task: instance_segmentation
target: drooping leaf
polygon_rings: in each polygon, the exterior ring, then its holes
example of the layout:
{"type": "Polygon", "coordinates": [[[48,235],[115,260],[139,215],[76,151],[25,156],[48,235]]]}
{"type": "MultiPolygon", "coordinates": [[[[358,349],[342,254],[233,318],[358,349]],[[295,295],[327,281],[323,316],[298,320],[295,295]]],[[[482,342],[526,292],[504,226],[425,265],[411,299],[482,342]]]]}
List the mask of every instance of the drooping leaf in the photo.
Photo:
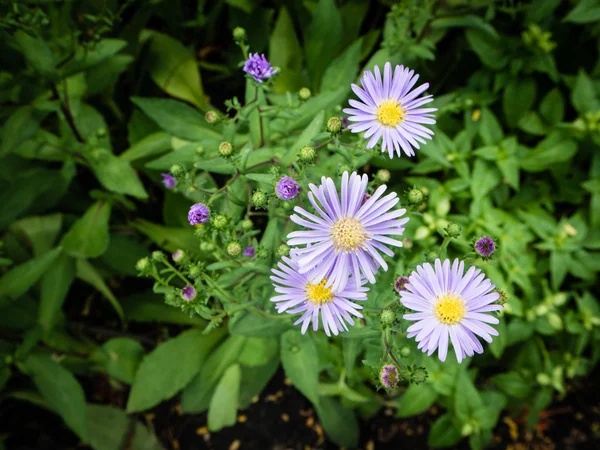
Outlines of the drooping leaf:
{"type": "Polygon", "coordinates": [[[239,400],[239,395],[241,376],[241,370],[239,364],[232,364],[224,373],[217,385],[211,400],[208,412],[208,428],[212,431],[217,431],[227,426],[230,426],[236,423],[237,415],[237,407],[239,400]]]}

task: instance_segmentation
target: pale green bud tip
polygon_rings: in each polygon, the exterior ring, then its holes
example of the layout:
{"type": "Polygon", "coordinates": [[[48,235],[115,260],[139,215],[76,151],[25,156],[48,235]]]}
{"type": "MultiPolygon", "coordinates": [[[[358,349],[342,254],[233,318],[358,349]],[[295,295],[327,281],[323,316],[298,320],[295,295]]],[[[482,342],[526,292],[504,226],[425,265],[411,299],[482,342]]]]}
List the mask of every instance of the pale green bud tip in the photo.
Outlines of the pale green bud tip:
{"type": "Polygon", "coordinates": [[[300,89],[298,93],[300,99],[303,100],[308,100],[311,96],[311,92],[309,88],[305,87],[304,87],[300,89]]]}
{"type": "Polygon", "coordinates": [[[421,204],[423,202],[424,198],[424,194],[421,190],[416,188],[412,188],[408,193],[408,202],[412,205],[417,206],[421,204]]]}
{"type": "Polygon", "coordinates": [[[215,249],[215,245],[211,242],[202,242],[200,245],[200,250],[204,252],[210,252],[214,250],[215,249]]]}
{"type": "Polygon", "coordinates": [[[418,384],[422,383],[426,381],[428,377],[427,370],[423,367],[415,367],[410,370],[410,374],[411,380],[413,383],[418,384]]]}
{"type": "Polygon", "coordinates": [[[144,273],[150,270],[152,264],[149,258],[148,257],[144,257],[139,260],[136,264],[136,269],[140,272],[144,273]]]}
{"type": "Polygon", "coordinates": [[[338,167],[338,173],[339,175],[343,175],[344,172],[352,172],[352,167],[348,166],[350,165],[343,164],[338,167]]]}
{"type": "Polygon", "coordinates": [[[310,146],[306,146],[302,148],[301,148],[298,155],[301,162],[305,163],[306,164],[311,163],[315,160],[316,153],[314,148],[310,146]]]}
{"type": "Polygon", "coordinates": [[[189,276],[194,279],[195,279],[199,278],[202,274],[203,272],[202,268],[196,265],[194,265],[190,267],[189,272],[189,276]]]}
{"type": "Polygon", "coordinates": [[[331,133],[338,133],[341,131],[342,125],[342,121],[339,117],[335,116],[330,118],[327,122],[327,131],[331,133]]]}
{"type": "Polygon", "coordinates": [[[252,220],[248,219],[244,219],[241,223],[241,226],[243,230],[249,230],[253,228],[253,224],[252,220]]]}
{"type": "Polygon", "coordinates": [[[212,124],[216,122],[218,118],[217,113],[214,111],[208,111],[205,115],[205,117],[206,121],[210,124],[212,124]]]}
{"type": "Polygon", "coordinates": [[[282,257],[284,256],[288,256],[290,252],[290,248],[289,246],[285,244],[282,244],[278,247],[277,252],[278,256],[282,257]]]}
{"type": "Polygon", "coordinates": [[[165,256],[163,252],[159,250],[152,252],[152,259],[157,262],[161,262],[165,260],[165,256]]]}
{"type": "Polygon", "coordinates": [[[445,230],[448,237],[455,238],[459,237],[461,233],[461,227],[457,224],[453,222],[451,222],[446,228],[445,230]]]}
{"type": "Polygon", "coordinates": [[[180,249],[179,249],[172,253],[172,257],[173,261],[178,262],[180,262],[184,260],[186,255],[184,251],[180,249]]]}
{"type": "Polygon", "coordinates": [[[180,178],[184,176],[186,172],[184,167],[180,164],[175,164],[171,166],[170,171],[171,175],[172,175],[176,178],[180,178]]]}
{"type": "Polygon", "coordinates": [[[394,323],[396,319],[396,314],[390,309],[384,309],[380,315],[380,320],[382,324],[386,325],[390,325],[394,323]]]}
{"type": "Polygon", "coordinates": [[[240,254],[242,249],[240,244],[237,242],[232,242],[228,244],[227,249],[227,253],[231,256],[237,256],[240,254]]]}
{"type": "Polygon", "coordinates": [[[240,27],[236,27],[233,31],[233,36],[234,40],[238,41],[242,41],[246,39],[247,36],[246,31],[244,28],[240,27]]]}
{"type": "Polygon", "coordinates": [[[226,216],[222,214],[218,214],[213,217],[212,226],[217,229],[222,229],[226,227],[228,223],[228,220],[226,216]]]}
{"type": "Polygon", "coordinates": [[[256,190],[253,194],[251,200],[252,204],[256,207],[259,208],[264,207],[267,203],[268,198],[265,192],[258,190],[256,190]]]}
{"type": "Polygon", "coordinates": [[[380,169],[376,174],[376,179],[378,179],[380,181],[385,183],[390,181],[391,175],[389,171],[385,169],[380,169]]]}
{"type": "Polygon", "coordinates": [[[233,151],[233,147],[231,143],[227,141],[223,141],[219,146],[218,150],[220,155],[224,157],[228,157],[232,155],[233,151]]]}

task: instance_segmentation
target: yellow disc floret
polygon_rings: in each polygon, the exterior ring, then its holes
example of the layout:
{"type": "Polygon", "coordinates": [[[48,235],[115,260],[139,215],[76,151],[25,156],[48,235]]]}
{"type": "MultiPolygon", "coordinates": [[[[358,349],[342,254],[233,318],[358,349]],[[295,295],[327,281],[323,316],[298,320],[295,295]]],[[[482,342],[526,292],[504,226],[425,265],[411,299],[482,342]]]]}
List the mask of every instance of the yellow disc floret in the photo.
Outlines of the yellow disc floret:
{"type": "Polygon", "coordinates": [[[367,234],[361,222],[357,219],[353,217],[342,217],[335,222],[331,228],[331,239],[336,251],[343,251],[348,252],[357,250],[358,248],[362,248],[367,238],[367,234]]]}
{"type": "Polygon", "coordinates": [[[320,283],[316,284],[308,283],[305,288],[307,299],[316,305],[332,302],[335,295],[330,288],[325,286],[327,279],[323,279],[320,283]]]}
{"type": "Polygon", "coordinates": [[[378,120],[382,125],[391,127],[395,127],[404,120],[404,111],[401,105],[397,100],[389,99],[384,101],[378,106],[376,115],[378,120]]]}
{"type": "Polygon", "coordinates": [[[435,307],[435,314],[437,318],[441,323],[449,325],[455,325],[461,322],[465,315],[466,311],[465,303],[458,294],[448,293],[447,294],[443,294],[438,297],[435,307]]]}

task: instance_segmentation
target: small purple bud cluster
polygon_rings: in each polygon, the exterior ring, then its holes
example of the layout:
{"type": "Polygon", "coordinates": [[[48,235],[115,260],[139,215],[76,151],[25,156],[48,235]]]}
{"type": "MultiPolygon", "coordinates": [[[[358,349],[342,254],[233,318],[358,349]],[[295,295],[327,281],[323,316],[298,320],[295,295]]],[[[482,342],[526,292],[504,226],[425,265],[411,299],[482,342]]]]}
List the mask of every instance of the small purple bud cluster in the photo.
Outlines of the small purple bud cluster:
{"type": "Polygon", "coordinates": [[[272,67],[265,57],[264,54],[259,56],[258,52],[254,54],[250,53],[248,58],[244,64],[243,71],[253,77],[256,81],[260,83],[276,74],[277,70],[272,67]]]}

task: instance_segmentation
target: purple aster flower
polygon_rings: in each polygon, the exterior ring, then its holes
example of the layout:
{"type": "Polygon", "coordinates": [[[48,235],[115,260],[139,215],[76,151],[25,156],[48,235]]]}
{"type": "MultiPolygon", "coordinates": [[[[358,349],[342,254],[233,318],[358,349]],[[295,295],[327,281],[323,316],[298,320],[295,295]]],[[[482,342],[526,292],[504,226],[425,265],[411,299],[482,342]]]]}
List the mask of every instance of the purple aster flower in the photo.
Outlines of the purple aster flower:
{"type": "Polygon", "coordinates": [[[409,278],[404,276],[401,276],[396,280],[395,285],[395,290],[399,293],[402,291],[407,291],[406,286],[409,282],[409,278]]]}
{"type": "Polygon", "coordinates": [[[167,173],[162,173],[161,175],[163,179],[162,181],[163,181],[164,186],[168,189],[172,189],[176,186],[176,182],[175,178],[171,175],[167,173]]]}
{"type": "Polygon", "coordinates": [[[279,313],[286,312],[290,314],[304,313],[293,325],[302,323],[301,332],[305,333],[312,320],[313,330],[317,332],[319,325],[319,314],[327,337],[332,333],[336,335],[348,329],[346,324],[355,325],[351,316],[362,318],[362,314],[358,310],[363,308],[352,301],[366,301],[369,288],[363,287],[364,281],[357,287],[352,283],[348,283],[342,290],[334,291],[331,287],[327,287],[325,278],[319,282],[312,281],[313,271],[301,274],[296,261],[284,256],[277,268],[273,268],[271,279],[274,283],[274,290],[281,295],[272,296],[271,301],[276,303],[275,307],[279,313]]]}
{"type": "Polygon", "coordinates": [[[477,254],[483,258],[488,258],[494,253],[495,249],[495,243],[493,239],[487,236],[483,236],[476,241],[474,245],[474,248],[477,254]]]}
{"type": "Polygon", "coordinates": [[[418,312],[404,315],[404,319],[416,322],[407,329],[409,338],[414,336],[419,348],[431,355],[438,349],[439,360],[445,361],[450,340],[459,363],[467,356],[483,352],[483,348],[476,334],[488,342],[492,342],[492,336],[497,336],[498,332],[488,324],[499,324],[498,318],[486,313],[502,310],[502,306],[494,303],[499,298],[499,294],[493,291],[495,287],[478,268],[472,267],[464,274],[464,263],[456,259],[451,266],[448,258],[442,264],[439,258],[435,260],[435,269],[428,263],[418,267],[410,276],[406,291],[402,291],[400,300],[404,307],[418,312]]]}
{"type": "Polygon", "coordinates": [[[286,176],[280,179],[276,185],[275,190],[277,197],[283,200],[290,200],[296,197],[299,190],[299,185],[292,177],[286,176]]]}
{"type": "Polygon", "coordinates": [[[189,301],[193,300],[196,296],[196,292],[195,288],[189,285],[181,289],[181,296],[184,300],[189,301]]]}
{"type": "Polygon", "coordinates": [[[434,132],[420,124],[436,124],[433,113],[437,108],[420,108],[433,100],[432,95],[418,98],[430,85],[426,83],[411,91],[419,77],[412,70],[396,65],[393,75],[391,63],[387,62],[384,67],[383,79],[378,66],[374,68],[375,76],[371,71],[366,71],[361,81],[362,88],[352,83],[351,87],[361,101],[349,100],[349,104],[355,108],[344,108],[345,113],[350,115],[349,121],[357,123],[350,124],[349,129],[354,133],[366,131],[364,137],[369,140],[366,148],[373,148],[382,138],[382,151],[387,151],[391,159],[395,152],[399,157],[403,152],[408,156],[414,156],[414,148],[419,149],[419,142],[425,144],[425,139],[430,139],[434,132]]]}
{"type": "Polygon", "coordinates": [[[397,385],[399,378],[398,370],[396,366],[392,365],[384,365],[380,371],[379,377],[382,384],[386,389],[392,389],[397,385]]]}
{"type": "Polygon", "coordinates": [[[199,224],[204,223],[209,220],[210,214],[209,209],[205,204],[198,203],[191,206],[188,215],[188,220],[191,225],[195,225],[199,224]]]}
{"type": "Polygon", "coordinates": [[[244,72],[252,76],[257,82],[262,83],[262,81],[269,78],[277,73],[277,70],[272,67],[265,57],[264,54],[259,56],[258,52],[254,54],[250,53],[248,58],[245,62],[243,68],[244,72]]]}
{"type": "Polygon", "coordinates": [[[393,253],[385,244],[400,247],[403,243],[388,236],[393,235],[402,235],[408,218],[398,219],[406,213],[405,209],[391,210],[400,201],[395,192],[381,198],[386,189],[385,185],[380,186],[367,202],[363,203],[369,176],[343,173],[341,185],[341,193],[339,197],[333,179],[323,177],[320,187],[310,184],[308,198],[317,214],[312,214],[299,207],[293,209],[297,214],[291,215],[291,220],[309,230],[291,232],[288,236],[288,245],[307,245],[297,250],[298,262],[302,275],[315,268],[314,281],[318,283],[325,278],[334,291],[339,292],[352,274],[358,288],[364,275],[371,284],[375,282],[374,275],[380,266],[387,271],[388,267],[380,252],[393,257],[393,253]]]}
{"type": "Polygon", "coordinates": [[[243,253],[243,256],[250,257],[254,257],[255,255],[255,250],[254,246],[250,246],[246,248],[243,253]]]}

